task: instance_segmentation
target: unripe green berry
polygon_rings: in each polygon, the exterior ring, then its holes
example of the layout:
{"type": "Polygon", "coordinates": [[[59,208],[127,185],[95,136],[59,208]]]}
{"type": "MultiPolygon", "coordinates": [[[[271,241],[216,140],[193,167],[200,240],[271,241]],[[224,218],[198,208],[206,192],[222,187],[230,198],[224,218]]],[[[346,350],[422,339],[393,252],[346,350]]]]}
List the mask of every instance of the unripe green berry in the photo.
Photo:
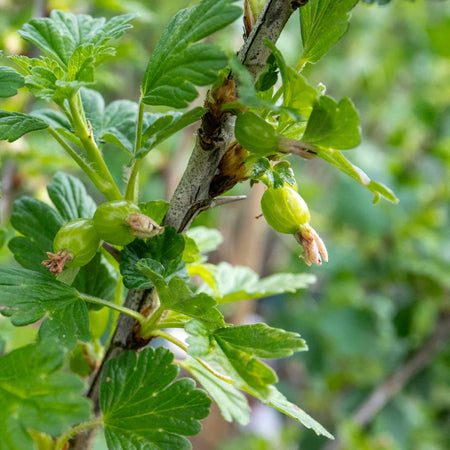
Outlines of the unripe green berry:
{"type": "Polygon", "coordinates": [[[122,200],[117,200],[104,203],[98,207],[93,217],[94,225],[100,237],[104,240],[112,244],[124,246],[132,242],[136,237],[145,238],[153,236],[162,232],[163,228],[150,218],[141,213],[139,207],[130,201],[122,200]]]}
{"type": "Polygon", "coordinates": [[[261,201],[262,212],[268,224],[278,232],[288,234],[295,234],[302,226],[310,221],[310,215],[308,207],[306,203],[300,195],[293,189],[286,185],[280,188],[268,188],[263,195],[261,201]]]}
{"type": "Polygon", "coordinates": [[[95,230],[92,219],[76,219],[64,225],[60,230],[59,230],[54,239],[53,245],[55,253],[67,252],[69,255],[68,261],[64,264],[68,267],[81,267],[89,263],[95,255],[100,245],[100,238],[95,230]]]}
{"type": "Polygon", "coordinates": [[[267,156],[278,152],[278,143],[279,139],[273,127],[262,118],[251,112],[246,112],[238,115],[235,125],[235,136],[237,140],[243,148],[251,152],[260,156],[267,156]]]}

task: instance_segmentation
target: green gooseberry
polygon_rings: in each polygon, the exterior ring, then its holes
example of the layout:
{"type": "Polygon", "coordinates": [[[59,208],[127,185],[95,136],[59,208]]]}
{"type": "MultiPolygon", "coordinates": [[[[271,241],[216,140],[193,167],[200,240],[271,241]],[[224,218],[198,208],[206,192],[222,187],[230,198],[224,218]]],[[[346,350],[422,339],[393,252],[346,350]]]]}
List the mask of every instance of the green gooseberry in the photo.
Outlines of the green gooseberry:
{"type": "Polygon", "coordinates": [[[65,266],[70,267],[81,267],[89,263],[95,255],[100,245],[101,241],[96,231],[92,219],[76,219],[62,226],[54,238],[53,246],[55,253],[59,254],[63,253],[67,256],[65,266]]]}
{"type": "Polygon", "coordinates": [[[104,203],[98,207],[94,215],[93,220],[95,228],[98,234],[103,240],[115,245],[125,246],[133,241],[136,237],[145,238],[151,237],[162,232],[163,228],[146,215],[142,214],[138,206],[130,201],[124,200],[117,200],[104,203]]]}
{"type": "Polygon", "coordinates": [[[261,201],[262,212],[268,224],[278,232],[288,234],[295,234],[300,230],[301,226],[307,224],[310,220],[310,215],[308,207],[306,203],[300,195],[293,189],[286,185],[280,188],[268,188],[263,195],[261,201]]]}

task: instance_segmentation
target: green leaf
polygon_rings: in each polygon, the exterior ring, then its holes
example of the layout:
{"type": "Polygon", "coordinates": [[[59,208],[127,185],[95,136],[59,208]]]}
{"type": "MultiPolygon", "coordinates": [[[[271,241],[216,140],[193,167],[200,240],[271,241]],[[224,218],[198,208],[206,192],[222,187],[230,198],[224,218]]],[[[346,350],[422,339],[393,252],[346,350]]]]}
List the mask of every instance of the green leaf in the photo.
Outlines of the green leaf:
{"type": "Polygon", "coordinates": [[[341,99],[339,103],[330,97],[326,96],[321,96],[315,104],[302,139],[305,142],[326,148],[347,149],[353,148],[359,145],[361,141],[361,133],[358,114],[353,104],[350,99],[346,98],[341,99]]]}
{"type": "Polygon", "coordinates": [[[58,281],[51,275],[18,268],[0,268],[0,313],[11,318],[12,323],[16,326],[22,326],[30,324],[47,317],[41,327],[40,333],[41,337],[55,336],[68,347],[74,346],[77,339],[88,341],[90,337],[88,326],[88,311],[85,302],[79,298],[78,292],[72,287],[58,281]]]}
{"type": "Polygon", "coordinates": [[[22,88],[25,84],[25,80],[23,76],[14,69],[10,67],[2,66],[0,68],[0,97],[4,98],[13,96],[17,94],[18,89],[22,88]]]}
{"type": "Polygon", "coordinates": [[[30,115],[38,118],[46,122],[48,126],[53,128],[57,130],[63,130],[69,132],[73,132],[71,125],[67,118],[62,114],[55,110],[49,109],[40,109],[31,112],[30,115]]]}
{"type": "Polygon", "coordinates": [[[161,347],[155,350],[147,347],[139,355],[129,350],[109,362],[103,375],[100,391],[100,402],[104,420],[105,434],[108,448],[113,449],[126,448],[188,449],[192,448],[189,441],[183,437],[197,434],[201,428],[199,421],[208,415],[211,401],[203,391],[195,388],[195,383],[190,379],[181,379],[174,382],[179,370],[173,363],[173,354],[161,347]]]}
{"type": "Polygon", "coordinates": [[[263,323],[257,323],[259,324],[235,326],[214,330],[213,335],[217,342],[224,342],[232,346],[237,349],[262,358],[278,358],[290,356],[295,352],[308,350],[305,341],[296,333],[270,327],[263,323]]]}
{"type": "Polygon", "coordinates": [[[199,363],[195,359],[188,357],[183,363],[183,367],[189,371],[197,380],[217,404],[223,417],[229,422],[235,421],[241,425],[245,426],[249,423],[250,415],[250,409],[246,397],[238,390],[228,383],[218,378],[213,375],[199,363]]]}
{"type": "Polygon", "coordinates": [[[322,435],[330,439],[334,439],[334,436],[329,433],[323,426],[296,405],[288,401],[273,385],[270,389],[271,393],[268,402],[268,404],[283,413],[303,424],[306,428],[311,429],[318,435],[322,435]]]}
{"type": "Polygon", "coordinates": [[[140,259],[151,259],[160,263],[163,268],[163,277],[167,282],[172,277],[176,275],[187,279],[188,277],[184,262],[182,259],[185,243],[183,236],[177,233],[174,227],[166,227],[163,233],[146,240],[136,240],[124,248],[121,253],[121,261],[120,270],[126,287],[136,289],[144,289],[152,287],[152,283],[149,279],[136,265],[140,259]]]}
{"type": "Polygon", "coordinates": [[[215,274],[216,287],[220,295],[217,295],[212,289],[204,284],[201,289],[206,292],[218,301],[218,303],[224,303],[257,298],[285,293],[286,292],[294,292],[307,287],[315,282],[315,276],[307,274],[276,274],[262,279],[253,271],[247,267],[239,266],[234,267],[224,261],[217,266],[217,270],[215,274]]]}
{"type": "Polygon", "coordinates": [[[48,124],[44,121],[36,117],[25,114],[0,110],[0,140],[5,140],[12,142],[18,139],[24,135],[33,131],[41,130],[47,128],[48,124]]]}
{"type": "Polygon", "coordinates": [[[14,228],[24,236],[14,238],[9,241],[8,246],[13,253],[16,260],[25,268],[46,273],[45,267],[41,265],[42,260],[47,259],[46,252],[53,251],[53,240],[59,228],[65,223],[60,214],[48,205],[36,199],[26,197],[22,197],[14,202],[11,218],[11,223],[14,228]]]}
{"type": "Polygon", "coordinates": [[[398,203],[398,199],[392,190],[380,183],[371,180],[363,170],[353,164],[348,160],[345,157],[340,151],[331,149],[318,149],[317,154],[319,157],[333,165],[368,189],[375,195],[374,200],[376,204],[381,196],[394,203],[398,203]]]}
{"type": "Polygon", "coordinates": [[[186,324],[185,329],[189,335],[187,342],[189,345],[188,350],[188,354],[195,357],[200,357],[208,361],[216,361],[223,368],[222,372],[227,374],[238,388],[242,389],[254,395],[265,402],[270,393],[269,386],[277,382],[277,377],[274,371],[269,367],[257,359],[251,354],[236,347],[224,340],[216,337],[214,331],[209,331],[206,326],[195,320],[191,320],[186,324]]]}
{"type": "Polygon", "coordinates": [[[85,386],[81,379],[73,374],[65,373],[61,371],[64,361],[64,353],[56,343],[50,342],[43,342],[22,347],[0,358],[0,426],[2,439],[1,448],[11,450],[20,450],[34,448],[32,441],[26,429],[47,433],[57,437],[69,427],[89,419],[91,406],[89,400],[82,396],[81,392],[85,386]]]}
{"type": "Polygon", "coordinates": [[[47,190],[50,198],[63,219],[68,222],[77,218],[92,218],[97,207],[93,199],[88,195],[84,186],[80,180],[68,174],[61,172],[56,173],[52,182],[47,185],[47,190]]]}
{"type": "Polygon", "coordinates": [[[161,200],[156,201],[151,201],[144,203],[139,204],[139,208],[141,209],[142,213],[150,217],[159,224],[161,224],[168,210],[169,206],[168,202],[161,200]]]}
{"type": "Polygon", "coordinates": [[[349,11],[357,4],[358,0],[342,0],[338,1],[332,0],[310,0],[307,4],[300,9],[300,20],[303,49],[302,59],[312,63],[319,61],[322,56],[328,52],[331,47],[335,45],[346,31],[348,27],[348,23],[350,16],[349,11]]]}
{"type": "Polygon", "coordinates": [[[145,113],[144,120],[146,126],[144,129],[143,137],[144,147],[137,153],[136,158],[141,159],[147,155],[151,150],[177,132],[199,120],[207,110],[206,108],[198,107],[184,113],[170,112],[163,114],[155,114],[145,113]]]}
{"type": "Polygon", "coordinates": [[[214,83],[218,72],[227,65],[227,58],[220,48],[212,43],[195,43],[231,23],[241,15],[241,9],[231,4],[237,0],[202,0],[201,3],[190,9],[184,9],[180,11],[172,18],[158,42],[152,54],[147,67],[142,84],[143,102],[150,105],[164,105],[179,108],[185,107],[198,96],[196,86],[202,86],[214,83]]]}
{"type": "Polygon", "coordinates": [[[151,281],[156,288],[162,309],[168,309],[188,316],[197,319],[208,327],[212,329],[225,326],[224,320],[222,314],[215,308],[217,304],[215,300],[205,293],[195,294],[189,289],[187,282],[178,276],[172,277],[167,285],[164,276],[164,267],[156,261],[151,259],[143,259],[138,262],[137,266],[151,281]]]}
{"type": "Polygon", "coordinates": [[[250,73],[235,55],[231,55],[229,63],[233,73],[237,75],[239,82],[237,89],[239,100],[235,102],[229,103],[224,105],[224,108],[232,109],[233,108],[252,108],[258,110],[264,110],[275,113],[283,113],[287,114],[296,121],[300,121],[302,117],[295,109],[277,105],[274,103],[263,98],[257,93],[253,79],[250,73]]]}
{"type": "Polygon", "coordinates": [[[186,231],[187,236],[194,240],[197,246],[200,253],[208,253],[216,250],[219,245],[223,242],[223,236],[218,230],[201,226],[190,228],[187,232],[186,231]]]}
{"type": "MultiPolygon", "coordinates": [[[[99,251],[94,258],[85,266],[81,268],[72,285],[80,292],[89,295],[110,301],[113,301],[116,287],[118,282],[118,273],[99,251]]],[[[93,304],[88,304],[89,309],[99,309],[93,304]]]]}
{"type": "Polygon", "coordinates": [[[128,23],[135,17],[134,13],[114,17],[108,21],[104,18],[93,18],[87,15],[77,15],[57,10],[53,10],[48,18],[36,18],[25,24],[19,32],[22,38],[36,45],[46,54],[53,58],[64,67],[68,67],[70,59],[79,46],[92,46],[92,54],[98,57],[111,54],[111,48],[104,45],[111,40],[118,38],[132,26],[128,23]]]}

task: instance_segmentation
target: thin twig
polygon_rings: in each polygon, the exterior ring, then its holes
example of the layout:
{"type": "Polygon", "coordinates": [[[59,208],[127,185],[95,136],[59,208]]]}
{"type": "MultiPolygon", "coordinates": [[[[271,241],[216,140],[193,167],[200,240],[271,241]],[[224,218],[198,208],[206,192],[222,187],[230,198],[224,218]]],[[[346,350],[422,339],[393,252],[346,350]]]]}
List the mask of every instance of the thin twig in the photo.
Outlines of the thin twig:
{"type": "Polygon", "coordinates": [[[106,242],[104,242],[103,241],[102,246],[107,252],[111,254],[114,259],[119,263],[121,262],[121,259],[120,252],[117,248],[106,242]]]}

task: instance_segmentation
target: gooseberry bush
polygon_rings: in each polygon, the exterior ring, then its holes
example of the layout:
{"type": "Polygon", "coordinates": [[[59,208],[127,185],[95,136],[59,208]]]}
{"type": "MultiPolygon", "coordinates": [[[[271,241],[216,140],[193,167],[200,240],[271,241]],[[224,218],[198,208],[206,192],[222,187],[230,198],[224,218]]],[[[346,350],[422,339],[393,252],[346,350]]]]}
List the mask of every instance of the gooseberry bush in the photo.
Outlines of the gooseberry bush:
{"type": "Polygon", "coordinates": [[[79,179],[59,171],[46,189],[53,205],[25,196],[15,202],[10,222],[18,234],[8,245],[20,267],[0,268],[0,312],[16,326],[39,323],[38,341],[0,357],[0,449],[91,448],[94,431],[103,430],[109,449],[191,448],[186,437],[198,433],[213,399],[226,420],[245,425],[250,420],[247,393],[329,439],[333,436],[305,412],[287,400],[276,388],[277,374],[264,360],[285,357],[308,349],[304,340],[295,332],[270,327],[263,323],[235,326],[225,322],[221,305],[306,288],[315,280],[310,274],[276,274],[262,279],[248,268],[208,263],[207,254],[221,242],[218,230],[189,226],[201,212],[242,198],[222,196],[238,182],[263,183],[267,186],[261,205],[266,222],[280,233],[293,234],[306,265],[319,264],[331,257],[317,231],[288,160],[291,155],[305,159],[319,158],[348,175],[379,198],[398,201],[390,189],[374,181],[344,156],[345,150],[358,146],[361,140],[358,114],[350,98],[336,100],[326,95],[324,85],[313,86],[301,73],[305,65],[317,63],[345,33],[355,0],[290,0],[246,0],[242,11],[235,0],[203,0],[193,7],[179,11],[170,21],[151,54],[143,78],[138,101],[118,100],[106,105],[100,92],[94,89],[96,67],[115,55],[114,42],[132,27],[133,15],[122,15],[108,20],[54,10],[49,17],[33,19],[18,31],[22,38],[38,47],[42,56],[8,55],[10,65],[0,67],[0,96],[7,98],[24,88],[50,107],[25,113],[0,110],[0,139],[12,142],[31,132],[46,132],[74,160],[106,201],[97,206],[79,179]],[[140,163],[164,140],[199,120],[196,142],[188,165],[170,202],[150,201],[138,196],[140,163]],[[299,45],[304,50],[296,67],[290,67],[275,43],[289,18],[298,9],[300,17],[299,45]],[[226,54],[219,46],[202,40],[244,16],[244,42],[237,55],[226,54]],[[119,190],[101,153],[106,144],[118,147],[129,155],[128,180],[124,193],[119,190]],[[158,336],[181,348],[186,356],[178,361],[166,347],[153,348],[149,343],[158,336]],[[203,107],[188,108],[198,96],[198,86],[210,86],[203,107]],[[189,335],[185,343],[170,332],[182,327],[189,335]],[[176,378],[181,366],[194,378],[176,378]],[[193,275],[204,282],[192,283],[193,275]]]}

